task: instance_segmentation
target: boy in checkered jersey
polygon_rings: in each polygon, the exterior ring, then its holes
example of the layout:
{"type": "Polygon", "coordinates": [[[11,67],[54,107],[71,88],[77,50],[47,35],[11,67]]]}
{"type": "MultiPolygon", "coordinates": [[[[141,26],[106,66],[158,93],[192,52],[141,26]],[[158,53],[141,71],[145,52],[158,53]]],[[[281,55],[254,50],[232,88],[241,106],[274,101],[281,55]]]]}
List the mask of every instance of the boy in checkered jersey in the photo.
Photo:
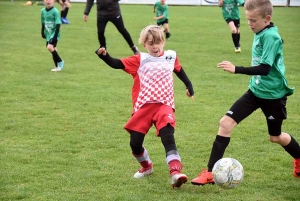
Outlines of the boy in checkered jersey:
{"type": "Polygon", "coordinates": [[[176,121],[174,114],[175,109],[174,98],[174,88],[173,71],[177,76],[186,86],[186,95],[193,100],[194,96],[193,86],[182,67],[179,61],[175,51],[170,50],[166,51],[163,50],[165,43],[164,33],[162,27],[155,25],[150,25],[141,30],[139,41],[147,51],[147,53],[142,53],[125,58],[119,59],[114,58],[109,55],[105,48],[99,48],[96,52],[99,58],[111,67],[115,69],[121,69],[127,73],[132,75],[134,82],[132,89],[133,114],[124,127],[130,134],[130,144],[133,155],[142,167],[133,176],[138,179],[150,175],[153,171],[153,165],[146,149],[143,145],[145,135],[147,134],[152,124],[156,127],[156,135],[161,138],[161,141],[165,149],[166,157],[166,161],[169,167],[172,187],[179,187],[188,180],[187,176],[181,173],[182,165],[180,156],[175,143],[174,134],[174,129],[176,121]]]}

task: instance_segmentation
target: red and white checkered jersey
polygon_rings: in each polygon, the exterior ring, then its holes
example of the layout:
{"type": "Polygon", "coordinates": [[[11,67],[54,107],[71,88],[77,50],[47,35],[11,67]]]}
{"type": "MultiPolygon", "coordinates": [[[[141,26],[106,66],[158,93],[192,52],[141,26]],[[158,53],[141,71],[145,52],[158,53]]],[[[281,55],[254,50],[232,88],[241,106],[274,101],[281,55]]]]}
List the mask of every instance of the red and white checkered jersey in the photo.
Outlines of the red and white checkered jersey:
{"type": "Polygon", "coordinates": [[[154,57],[147,53],[141,53],[137,55],[122,59],[121,60],[125,67],[124,71],[132,75],[134,80],[132,91],[132,99],[133,103],[134,111],[135,112],[146,103],[162,103],[171,107],[175,110],[174,97],[174,88],[173,71],[180,72],[181,66],[176,55],[176,51],[168,50],[158,57],[154,57]]]}

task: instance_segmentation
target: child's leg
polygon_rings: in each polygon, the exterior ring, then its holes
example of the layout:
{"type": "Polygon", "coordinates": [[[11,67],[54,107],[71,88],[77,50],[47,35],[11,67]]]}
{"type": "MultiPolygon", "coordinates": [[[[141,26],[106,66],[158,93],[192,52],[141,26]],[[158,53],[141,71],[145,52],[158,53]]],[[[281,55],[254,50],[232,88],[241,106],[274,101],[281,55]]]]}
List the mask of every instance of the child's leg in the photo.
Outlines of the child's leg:
{"type": "Polygon", "coordinates": [[[236,48],[239,47],[238,32],[238,30],[233,21],[230,21],[228,24],[231,31],[232,36],[232,40],[234,45],[236,48]]]}
{"type": "Polygon", "coordinates": [[[60,11],[61,17],[62,19],[64,15],[64,4],[62,0],[59,0],[58,2],[61,7],[61,13],[60,11]]]}
{"type": "Polygon", "coordinates": [[[238,47],[240,47],[240,30],[238,26],[237,28],[237,35],[238,47]]]}
{"type": "Polygon", "coordinates": [[[281,144],[281,145],[285,150],[287,152],[294,158],[293,164],[294,162],[294,168],[293,173],[296,178],[300,178],[300,147],[298,142],[290,135],[282,132],[280,136],[276,137],[280,140],[278,141],[273,138],[277,136],[270,136],[270,140],[273,142],[281,144]]]}
{"type": "Polygon", "coordinates": [[[133,157],[134,155],[138,162],[140,162],[143,167],[148,167],[151,162],[146,150],[143,146],[143,145],[145,134],[140,133],[135,131],[130,131],[130,146],[132,151],[133,157]]]}
{"type": "Polygon", "coordinates": [[[69,9],[71,6],[70,2],[68,1],[70,0],[66,0],[64,3],[64,18],[67,18],[68,13],[69,9]]]}
{"type": "Polygon", "coordinates": [[[166,39],[169,39],[171,34],[170,33],[169,27],[168,23],[164,23],[163,27],[164,25],[164,31],[166,35],[166,39]]]}
{"type": "Polygon", "coordinates": [[[166,157],[166,161],[169,166],[171,175],[174,173],[180,173],[180,172],[182,168],[181,159],[175,143],[174,134],[174,128],[170,125],[168,123],[168,125],[164,127],[159,130],[159,134],[161,138],[162,143],[165,149],[166,157]]]}
{"type": "Polygon", "coordinates": [[[48,51],[52,54],[53,60],[55,64],[56,67],[57,65],[57,63],[61,61],[61,59],[58,54],[56,50],[56,47],[54,45],[50,44],[48,44],[47,47],[48,51]]]}
{"type": "MultiPolygon", "coordinates": [[[[53,60],[55,64],[56,69],[57,67],[61,68],[58,70],[62,70],[64,64],[62,63],[64,63],[58,54],[57,50],[55,46],[57,45],[55,44],[56,45],[50,44],[48,44],[47,47],[47,49],[51,52],[53,60]]],[[[58,71],[53,69],[52,69],[52,71],[58,71]]]]}
{"type": "Polygon", "coordinates": [[[139,171],[135,173],[134,177],[137,178],[141,178],[145,176],[149,175],[153,172],[153,168],[152,163],[150,159],[147,151],[143,146],[144,139],[145,135],[141,133],[134,131],[130,131],[130,145],[132,152],[132,154],[141,165],[142,167],[139,171]]]}
{"type": "Polygon", "coordinates": [[[281,131],[282,120],[267,120],[268,124],[268,130],[270,134],[270,140],[271,142],[280,144],[285,150],[287,152],[294,158],[294,176],[298,178],[300,178],[300,147],[297,141],[290,135],[281,131]]]}
{"type": "Polygon", "coordinates": [[[164,127],[159,130],[159,134],[161,138],[162,143],[165,149],[166,155],[166,161],[169,167],[170,174],[171,176],[171,183],[173,188],[176,187],[178,188],[184,183],[188,180],[188,178],[185,174],[181,174],[182,166],[181,159],[175,143],[174,134],[174,129],[169,123],[168,125],[164,127]]]}
{"type": "MultiPolygon", "coordinates": [[[[289,141],[288,142],[282,145],[281,145],[285,150],[287,152],[295,159],[300,159],[300,147],[297,141],[290,135],[286,133],[285,133],[281,132],[283,133],[279,136],[279,138],[283,138],[288,139],[284,141],[289,141]]],[[[281,140],[283,141],[285,140],[281,140]]]]}
{"type": "Polygon", "coordinates": [[[67,16],[69,9],[68,7],[65,7],[64,12],[64,18],[67,18],[67,16]]]}

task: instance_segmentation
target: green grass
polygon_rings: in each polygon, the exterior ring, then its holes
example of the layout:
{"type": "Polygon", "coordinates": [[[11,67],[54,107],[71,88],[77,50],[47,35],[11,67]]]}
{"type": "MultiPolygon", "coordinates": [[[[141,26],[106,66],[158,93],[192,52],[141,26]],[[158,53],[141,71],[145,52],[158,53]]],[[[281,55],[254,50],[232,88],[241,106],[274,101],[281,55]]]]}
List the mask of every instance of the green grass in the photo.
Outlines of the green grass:
{"type": "MultiPolygon", "coordinates": [[[[65,61],[65,69],[58,73],[49,72],[53,65],[52,57],[45,47],[45,42],[40,35],[40,11],[43,6],[23,6],[24,1],[0,1],[0,58],[1,62],[0,85],[0,200],[128,200],[239,200],[250,201],[281,200],[300,200],[300,180],[292,176],[292,158],[279,146],[268,142],[267,128],[263,114],[259,110],[240,124],[233,132],[231,142],[224,156],[236,158],[244,165],[245,177],[242,185],[233,190],[224,190],[215,185],[199,187],[188,182],[179,189],[172,189],[162,145],[152,128],[144,141],[156,170],[150,177],[139,180],[134,179],[133,175],[139,166],[131,154],[128,135],[122,127],[131,115],[131,90],[132,80],[130,76],[121,71],[111,69],[98,59],[94,53],[98,46],[96,31],[96,7],[92,9],[88,23],[83,22],[84,3],[73,3],[68,16],[71,25],[61,25],[61,40],[58,44],[59,53],[65,61]]],[[[222,18],[219,7],[189,6],[170,6],[170,28],[172,36],[165,49],[173,49],[177,51],[181,63],[193,83],[195,92],[195,102],[191,101],[185,96],[184,84],[175,77],[175,93],[177,125],[176,130],[176,140],[184,165],[183,171],[192,180],[207,163],[213,141],[217,133],[219,120],[235,100],[246,91],[250,76],[234,75],[224,72],[215,66],[222,60],[229,60],[238,65],[250,66],[252,34],[248,27],[242,7],[241,10],[241,34],[242,54],[235,54],[231,40],[230,30],[222,18]]],[[[288,120],[283,123],[283,130],[291,134],[300,142],[300,131],[299,127],[300,113],[299,76],[300,28],[299,23],[300,15],[299,8],[289,8],[275,7],[273,21],[279,28],[281,35],[285,42],[284,51],[287,77],[290,85],[296,87],[295,94],[288,99],[288,120]]],[[[126,27],[136,43],[142,28],[153,22],[152,5],[121,5],[122,11],[126,27]]],[[[111,55],[118,58],[126,57],[132,54],[125,41],[112,24],[108,24],[106,32],[108,49],[111,55]]]]}

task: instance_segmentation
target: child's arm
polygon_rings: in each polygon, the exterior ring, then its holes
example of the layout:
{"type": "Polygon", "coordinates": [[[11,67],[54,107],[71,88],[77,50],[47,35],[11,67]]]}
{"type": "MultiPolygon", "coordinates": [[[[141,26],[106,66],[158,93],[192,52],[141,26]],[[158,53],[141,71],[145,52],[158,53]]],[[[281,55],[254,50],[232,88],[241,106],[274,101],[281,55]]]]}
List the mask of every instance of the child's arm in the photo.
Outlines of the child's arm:
{"type": "Polygon", "coordinates": [[[162,19],[166,17],[163,15],[162,15],[158,17],[155,17],[152,19],[157,20],[162,19]]]}
{"type": "Polygon", "coordinates": [[[271,69],[271,66],[266,64],[261,64],[257,66],[247,67],[239,66],[235,66],[235,74],[239,74],[254,75],[268,75],[271,69]]]}
{"type": "Polygon", "coordinates": [[[178,72],[174,71],[174,72],[181,81],[185,84],[186,88],[188,91],[188,95],[189,97],[193,97],[194,96],[194,92],[192,84],[185,72],[183,68],[181,67],[180,71],[178,72]]]}
{"type": "Polygon", "coordinates": [[[224,71],[229,71],[227,72],[238,74],[255,75],[268,75],[271,69],[271,66],[266,64],[261,64],[257,66],[246,67],[240,66],[235,66],[229,61],[223,61],[216,66],[219,68],[223,68],[224,71]]]}
{"type": "Polygon", "coordinates": [[[107,52],[105,48],[100,48],[95,51],[95,52],[98,56],[99,58],[103,60],[106,64],[115,69],[125,69],[125,67],[121,60],[119,59],[114,58],[110,56],[107,52]]]}
{"type": "Polygon", "coordinates": [[[49,41],[49,44],[53,44],[58,41],[57,40],[57,39],[60,28],[60,24],[56,24],[56,30],[54,35],[53,38],[52,37],[49,41]]]}
{"type": "Polygon", "coordinates": [[[86,0],[86,6],[84,11],[84,15],[88,16],[90,12],[90,11],[94,4],[94,0],[86,0]]]}
{"type": "Polygon", "coordinates": [[[45,40],[46,37],[44,32],[45,28],[44,22],[43,24],[42,22],[41,34],[42,38],[44,38],[45,40]]]}

